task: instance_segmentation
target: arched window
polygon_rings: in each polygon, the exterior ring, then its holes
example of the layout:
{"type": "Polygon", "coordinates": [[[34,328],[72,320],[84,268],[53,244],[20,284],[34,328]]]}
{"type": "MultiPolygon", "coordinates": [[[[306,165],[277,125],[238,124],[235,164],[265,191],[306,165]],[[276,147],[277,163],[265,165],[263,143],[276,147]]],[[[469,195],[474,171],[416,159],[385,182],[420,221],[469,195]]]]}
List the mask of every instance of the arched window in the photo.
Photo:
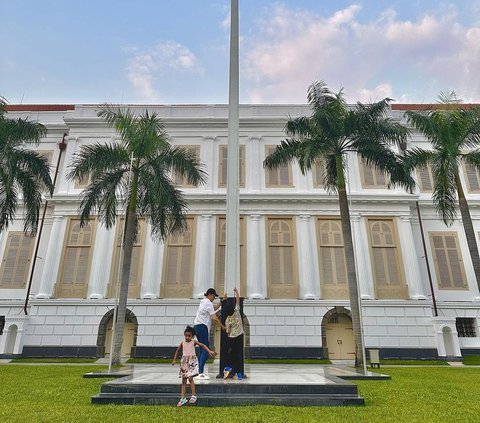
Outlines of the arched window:
{"type": "Polygon", "coordinates": [[[88,284],[93,246],[95,221],[91,221],[86,223],[82,229],[79,219],[70,219],[67,232],[63,254],[62,263],[56,290],[57,296],[63,298],[85,298],[87,294],[88,284]]]}
{"type": "Polygon", "coordinates": [[[400,261],[400,254],[398,246],[395,227],[392,219],[387,219],[383,220],[369,220],[371,256],[375,288],[376,298],[381,299],[406,299],[408,295],[401,268],[400,261]]]}
{"type": "Polygon", "coordinates": [[[195,249],[194,236],[195,222],[193,217],[186,218],[187,227],[183,232],[171,234],[168,239],[165,252],[164,270],[164,274],[162,286],[163,297],[168,298],[191,298],[193,290],[194,259],[195,249]]]}
{"type": "Polygon", "coordinates": [[[317,232],[320,274],[321,293],[321,297],[327,299],[349,299],[346,262],[341,224],[340,220],[327,220],[319,219],[317,222],[317,232]]]}
{"type": "Polygon", "coordinates": [[[293,218],[269,218],[267,222],[268,234],[268,262],[267,266],[268,282],[268,290],[270,298],[298,298],[298,284],[297,280],[296,255],[294,239],[295,238],[293,218]]]}

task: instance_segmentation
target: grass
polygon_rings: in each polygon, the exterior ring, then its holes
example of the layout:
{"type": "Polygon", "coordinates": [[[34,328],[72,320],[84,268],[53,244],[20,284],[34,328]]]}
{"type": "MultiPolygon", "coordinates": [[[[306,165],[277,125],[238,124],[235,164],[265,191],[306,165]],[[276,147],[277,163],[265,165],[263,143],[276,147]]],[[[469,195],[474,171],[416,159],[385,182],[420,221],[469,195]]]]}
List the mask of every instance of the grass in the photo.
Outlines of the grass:
{"type": "Polygon", "coordinates": [[[480,356],[464,356],[463,359],[463,363],[466,365],[480,365],[480,356]]]}
{"type": "MultiPolygon", "coordinates": [[[[381,359],[380,361],[380,365],[382,366],[397,365],[412,365],[419,366],[417,365],[440,366],[444,366],[449,364],[445,361],[439,360],[403,360],[385,359],[381,359]]],[[[370,365],[370,361],[367,360],[367,363],[369,367],[370,365]]]]}
{"type": "Polygon", "coordinates": [[[11,360],[12,363],[56,363],[60,364],[75,363],[93,363],[99,359],[96,358],[16,358],[11,360]]]}
{"type": "MultiPolygon", "coordinates": [[[[480,377],[480,368],[427,367],[409,368],[391,368],[387,371],[392,377],[392,381],[358,381],[359,391],[366,400],[366,407],[307,407],[253,406],[210,408],[200,406],[177,409],[174,404],[170,406],[142,406],[90,405],[90,397],[99,392],[99,387],[104,380],[92,379],[82,379],[82,375],[89,371],[98,370],[98,366],[41,366],[1,365],[0,378],[2,382],[2,400],[0,404],[0,422],[89,422],[181,422],[248,422],[258,423],[311,422],[397,422],[473,422],[477,422],[480,414],[480,403],[478,399],[478,381],[480,377]]],[[[201,403],[201,390],[198,399],[201,403]]]]}

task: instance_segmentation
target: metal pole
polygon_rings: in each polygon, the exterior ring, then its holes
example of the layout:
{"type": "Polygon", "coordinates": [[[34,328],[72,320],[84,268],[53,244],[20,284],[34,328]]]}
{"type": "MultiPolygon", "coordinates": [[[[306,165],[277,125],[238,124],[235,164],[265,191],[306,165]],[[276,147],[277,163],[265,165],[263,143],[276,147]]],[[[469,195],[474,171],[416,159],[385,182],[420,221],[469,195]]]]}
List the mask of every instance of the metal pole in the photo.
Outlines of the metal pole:
{"type": "MultiPolygon", "coordinates": [[[[26,293],[24,306],[23,310],[25,315],[28,315],[28,311],[27,311],[30,293],[34,275],[40,242],[43,231],[43,229],[47,208],[48,210],[48,200],[45,200],[44,207],[40,223],[38,232],[36,238],[36,242],[34,254],[32,260],[32,264],[30,270],[29,279],[26,293]]],[[[66,148],[65,138],[67,135],[65,132],[61,141],[58,146],[60,151],[58,156],[56,168],[53,183],[53,187],[55,188],[57,178],[60,164],[61,157],[63,152],[66,148]]]]}
{"type": "Polygon", "coordinates": [[[229,106],[228,129],[228,148],[227,171],[226,226],[226,250],[225,273],[225,291],[233,296],[233,288],[239,285],[240,276],[239,257],[239,34],[238,11],[238,0],[231,0],[231,7],[230,57],[229,82],[229,106]]]}
{"type": "Polygon", "coordinates": [[[429,263],[428,258],[426,245],[422,219],[418,199],[416,202],[416,209],[419,222],[421,236],[427,272],[431,292],[432,300],[434,311],[434,316],[438,318],[438,311],[437,307],[435,294],[432,279],[431,272],[429,263]]]}
{"type": "MultiPolygon", "coordinates": [[[[118,301],[120,286],[121,271],[122,267],[123,260],[124,242],[125,232],[126,230],[128,205],[125,214],[124,225],[123,225],[121,241],[117,271],[116,285],[114,303],[114,312],[112,318],[112,328],[111,337],[109,358],[108,373],[111,373],[112,367],[114,345],[115,339],[116,325],[118,306],[118,301]]],[[[131,176],[132,170],[134,157],[132,151],[127,184],[130,190],[131,176]]]]}

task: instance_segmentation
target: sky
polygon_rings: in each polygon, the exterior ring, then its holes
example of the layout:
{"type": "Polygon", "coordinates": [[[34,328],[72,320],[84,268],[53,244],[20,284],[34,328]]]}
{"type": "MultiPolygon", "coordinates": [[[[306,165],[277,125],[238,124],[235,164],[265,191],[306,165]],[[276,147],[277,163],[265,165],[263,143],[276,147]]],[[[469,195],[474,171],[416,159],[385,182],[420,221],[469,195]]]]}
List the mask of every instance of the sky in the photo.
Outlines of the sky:
{"type": "MultiPolygon", "coordinates": [[[[229,25],[230,0],[0,0],[0,94],[12,104],[86,103],[167,104],[228,103],[229,25]]],[[[427,103],[436,101],[439,93],[453,91],[465,102],[480,102],[480,0],[370,0],[356,1],[334,0],[240,0],[240,103],[305,103],[307,88],[314,81],[323,80],[334,92],[343,88],[348,102],[368,102],[390,97],[399,103],[427,103]]]]}

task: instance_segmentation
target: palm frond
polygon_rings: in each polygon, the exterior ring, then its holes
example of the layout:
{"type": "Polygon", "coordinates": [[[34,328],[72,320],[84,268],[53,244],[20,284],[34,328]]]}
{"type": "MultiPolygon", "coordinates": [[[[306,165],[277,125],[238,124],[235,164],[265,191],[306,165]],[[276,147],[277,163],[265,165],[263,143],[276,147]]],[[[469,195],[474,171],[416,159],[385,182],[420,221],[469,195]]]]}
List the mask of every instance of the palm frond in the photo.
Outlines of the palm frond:
{"type": "Polygon", "coordinates": [[[434,161],[435,155],[434,151],[427,150],[417,147],[413,147],[407,150],[401,160],[408,171],[412,171],[419,168],[425,168],[434,161]]]}
{"type": "Polygon", "coordinates": [[[0,145],[4,146],[8,145],[12,147],[20,145],[22,143],[30,143],[37,144],[40,140],[40,139],[46,135],[47,131],[46,127],[38,122],[34,122],[19,118],[15,119],[11,119],[2,117],[0,120],[0,145]]]}
{"type": "Polygon", "coordinates": [[[127,171],[130,165],[130,159],[128,151],[121,145],[108,143],[106,144],[94,143],[96,144],[86,146],[80,149],[73,157],[68,168],[67,179],[72,180],[79,180],[88,178],[89,176],[100,175],[105,172],[109,172],[121,168],[127,171]]]}
{"type": "Polygon", "coordinates": [[[298,156],[298,152],[302,147],[302,142],[291,138],[281,141],[280,145],[277,146],[273,152],[266,157],[263,163],[264,168],[269,169],[273,169],[279,166],[285,165],[295,160],[298,156]]]}
{"type": "Polygon", "coordinates": [[[126,178],[127,178],[125,169],[118,169],[113,171],[103,173],[98,175],[83,191],[81,195],[81,201],[79,207],[80,212],[81,226],[84,226],[93,214],[97,214],[100,221],[104,224],[106,228],[111,228],[115,223],[118,203],[123,200],[125,209],[128,202],[128,188],[126,178]]]}
{"type": "Polygon", "coordinates": [[[432,198],[437,212],[447,226],[451,226],[457,214],[455,176],[456,163],[452,163],[449,157],[443,157],[438,154],[432,162],[432,172],[434,179],[432,198]]]}
{"type": "Polygon", "coordinates": [[[156,157],[145,162],[143,166],[149,166],[158,167],[164,169],[169,169],[174,173],[186,179],[187,183],[196,186],[203,184],[206,180],[207,174],[204,168],[204,164],[198,159],[195,153],[180,146],[176,147],[165,145],[156,157]]]}
{"type": "Polygon", "coordinates": [[[186,227],[186,222],[185,215],[187,211],[187,204],[181,191],[175,188],[167,174],[160,167],[151,166],[142,168],[139,175],[139,180],[143,181],[139,186],[138,194],[137,209],[138,215],[146,217],[151,222],[151,233],[153,238],[159,240],[165,240],[169,233],[183,231],[186,227]]]}

